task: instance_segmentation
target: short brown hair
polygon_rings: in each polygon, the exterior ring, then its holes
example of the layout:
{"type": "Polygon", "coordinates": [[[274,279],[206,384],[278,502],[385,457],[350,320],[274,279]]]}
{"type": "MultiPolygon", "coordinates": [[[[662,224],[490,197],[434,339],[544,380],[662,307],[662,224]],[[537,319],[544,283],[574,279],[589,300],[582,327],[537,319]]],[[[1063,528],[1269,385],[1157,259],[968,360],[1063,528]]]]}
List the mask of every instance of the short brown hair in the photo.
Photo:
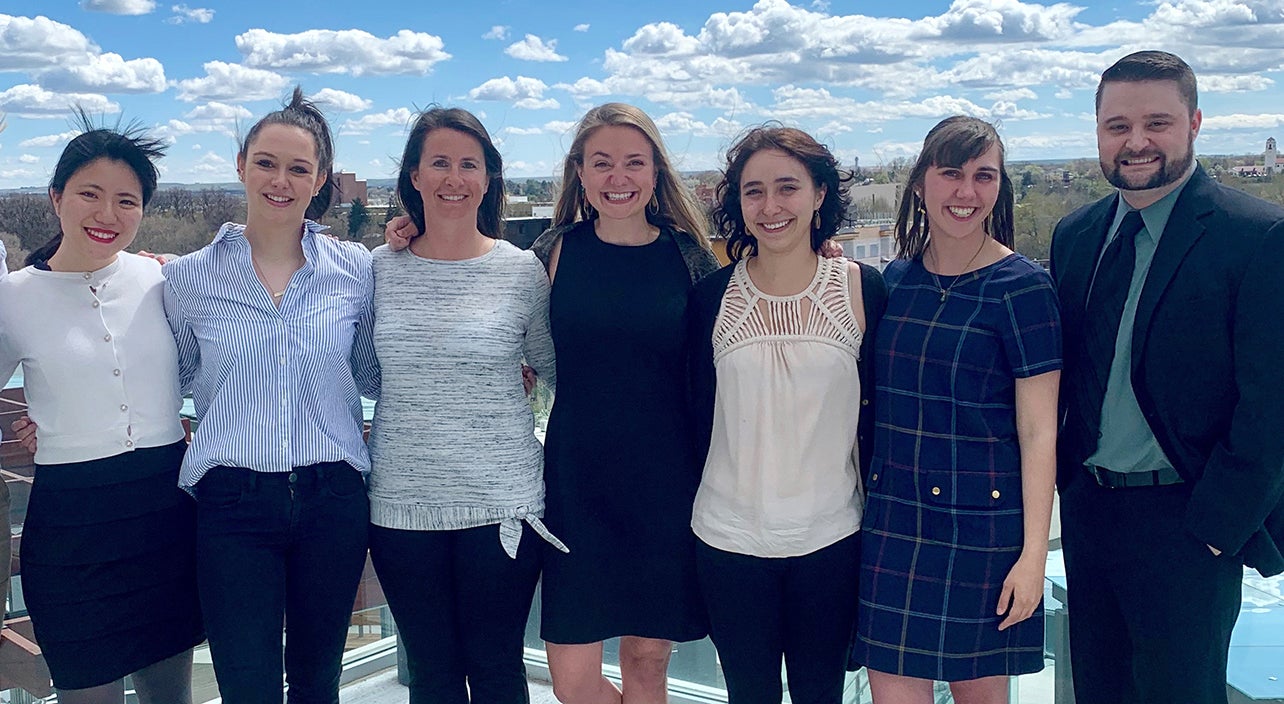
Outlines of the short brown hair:
{"type": "Polygon", "coordinates": [[[1192,117],[1198,107],[1197,84],[1196,77],[1190,66],[1178,56],[1168,52],[1151,50],[1132,53],[1120,59],[1103,72],[1096,92],[1095,107],[1100,110],[1104,85],[1110,82],[1172,81],[1177,84],[1179,92],[1192,117]]]}

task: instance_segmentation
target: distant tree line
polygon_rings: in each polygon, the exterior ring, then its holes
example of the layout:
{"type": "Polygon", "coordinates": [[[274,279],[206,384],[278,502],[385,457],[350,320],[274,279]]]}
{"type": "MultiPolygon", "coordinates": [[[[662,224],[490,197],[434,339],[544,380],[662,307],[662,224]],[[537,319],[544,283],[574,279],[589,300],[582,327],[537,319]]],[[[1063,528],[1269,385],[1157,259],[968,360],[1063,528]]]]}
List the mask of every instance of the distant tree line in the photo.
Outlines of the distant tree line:
{"type": "MultiPolygon", "coordinates": [[[[1049,257],[1052,231],[1063,216],[1112,192],[1095,159],[1080,159],[1057,164],[1008,164],[1016,192],[1015,248],[1032,259],[1045,260],[1049,257]]],[[[208,243],[224,222],[245,222],[245,203],[243,193],[213,188],[196,189],[168,188],[158,191],[148,207],[138,236],[129,250],[179,254],[189,253],[208,243]]],[[[13,193],[0,196],[0,236],[8,251],[8,265],[11,270],[20,267],[27,254],[44,243],[58,231],[58,222],[44,194],[13,193]]],[[[337,238],[365,241],[369,246],[382,241],[382,227],[402,210],[394,203],[383,210],[355,200],[345,208],[333,208],[322,221],[337,238]]],[[[1284,205],[1284,177],[1241,178],[1228,169],[1245,161],[1246,157],[1199,157],[1202,164],[1219,181],[1264,199],[1284,205]]],[[[507,193],[526,196],[533,202],[553,202],[557,196],[557,182],[550,179],[506,180],[507,193]]],[[[894,182],[904,179],[912,160],[897,158],[879,172],[865,173],[875,181],[894,182]]],[[[894,213],[898,205],[879,200],[858,205],[856,215],[863,217],[894,213]]],[[[510,212],[511,217],[529,213],[529,204],[510,212]]],[[[717,172],[695,176],[699,183],[717,176],[717,172]]]]}

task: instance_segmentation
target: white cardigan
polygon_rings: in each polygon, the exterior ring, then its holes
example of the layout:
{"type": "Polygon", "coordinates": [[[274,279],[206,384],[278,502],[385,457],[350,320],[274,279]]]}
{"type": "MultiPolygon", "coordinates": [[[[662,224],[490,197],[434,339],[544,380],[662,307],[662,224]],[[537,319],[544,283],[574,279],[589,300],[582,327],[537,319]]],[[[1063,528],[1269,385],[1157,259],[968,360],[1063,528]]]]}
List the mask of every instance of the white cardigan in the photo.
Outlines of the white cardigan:
{"type": "Polygon", "coordinates": [[[157,261],[122,252],[111,265],[90,273],[51,272],[28,267],[0,279],[0,379],[8,379],[18,365],[22,364],[29,416],[38,425],[37,463],[43,465],[87,461],[116,455],[136,449],[168,445],[185,437],[178,414],[181,408],[175,344],[163,310],[163,278],[157,261]]]}

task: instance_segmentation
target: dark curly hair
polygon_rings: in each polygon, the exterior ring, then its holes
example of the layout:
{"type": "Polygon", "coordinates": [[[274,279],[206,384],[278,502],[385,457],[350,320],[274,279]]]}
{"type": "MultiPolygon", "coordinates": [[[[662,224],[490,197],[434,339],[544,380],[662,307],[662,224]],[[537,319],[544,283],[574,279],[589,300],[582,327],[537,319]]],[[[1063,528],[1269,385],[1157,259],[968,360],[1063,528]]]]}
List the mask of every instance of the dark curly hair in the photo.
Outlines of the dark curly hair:
{"type": "Polygon", "coordinates": [[[986,121],[971,116],[954,116],[945,119],[932,128],[926,136],[922,150],[910,171],[902,196],[894,231],[899,258],[913,259],[922,255],[930,239],[930,229],[921,192],[929,168],[940,166],[959,168],[965,163],[981,156],[997,145],[1000,159],[1000,187],[997,201],[991,214],[984,224],[985,232],[1006,247],[1012,248],[1014,243],[1014,187],[1005,165],[1005,150],[995,127],[986,121]]]}
{"type": "Polygon", "coordinates": [[[846,186],[852,175],[840,169],[837,160],[829,150],[804,131],[772,122],[747,130],[728,150],[726,156],[727,162],[723,178],[716,190],[717,202],[712,214],[715,230],[727,239],[727,252],[732,262],[757,254],[757,239],[747,232],[740,201],[740,185],[746,163],[756,153],[763,150],[780,151],[802,163],[810,175],[816,188],[824,187],[825,195],[819,208],[820,228],[811,227],[811,249],[818,252],[823,242],[832,237],[846,220],[850,199],[846,186]]]}

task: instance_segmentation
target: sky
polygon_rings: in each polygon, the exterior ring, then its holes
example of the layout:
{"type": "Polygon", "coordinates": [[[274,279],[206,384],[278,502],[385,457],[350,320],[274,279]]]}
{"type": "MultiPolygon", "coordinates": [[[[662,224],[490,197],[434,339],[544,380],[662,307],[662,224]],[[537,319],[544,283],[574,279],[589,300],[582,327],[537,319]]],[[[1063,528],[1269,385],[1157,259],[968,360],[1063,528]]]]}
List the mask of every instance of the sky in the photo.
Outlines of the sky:
{"type": "Polygon", "coordinates": [[[1195,149],[1204,154],[1260,154],[1268,137],[1284,138],[1284,0],[1167,0],[1039,4],[1017,0],[880,0],[656,0],[625,2],[530,0],[379,0],[375,2],[192,0],[185,4],[146,0],[0,0],[0,106],[8,125],[0,137],[0,188],[46,185],[60,151],[72,136],[71,105],[80,105],[107,124],[136,121],[170,142],[161,179],[181,183],[215,183],[235,180],[236,135],[282,101],[296,83],[325,109],[337,134],[336,167],[369,179],[393,177],[413,113],[432,104],[463,107],[479,115],[501,149],[508,177],[556,178],[577,119],[591,106],[612,100],[637,104],[656,120],[680,169],[718,169],[722,153],[743,129],[773,119],[807,130],[831,148],[844,164],[869,166],[916,154],[928,129],[943,117],[963,112],[997,122],[1012,161],[1095,156],[1093,94],[1100,72],[1121,56],[1140,49],[1163,49],[1182,55],[1197,71],[1205,122],[1195,149]]]}

